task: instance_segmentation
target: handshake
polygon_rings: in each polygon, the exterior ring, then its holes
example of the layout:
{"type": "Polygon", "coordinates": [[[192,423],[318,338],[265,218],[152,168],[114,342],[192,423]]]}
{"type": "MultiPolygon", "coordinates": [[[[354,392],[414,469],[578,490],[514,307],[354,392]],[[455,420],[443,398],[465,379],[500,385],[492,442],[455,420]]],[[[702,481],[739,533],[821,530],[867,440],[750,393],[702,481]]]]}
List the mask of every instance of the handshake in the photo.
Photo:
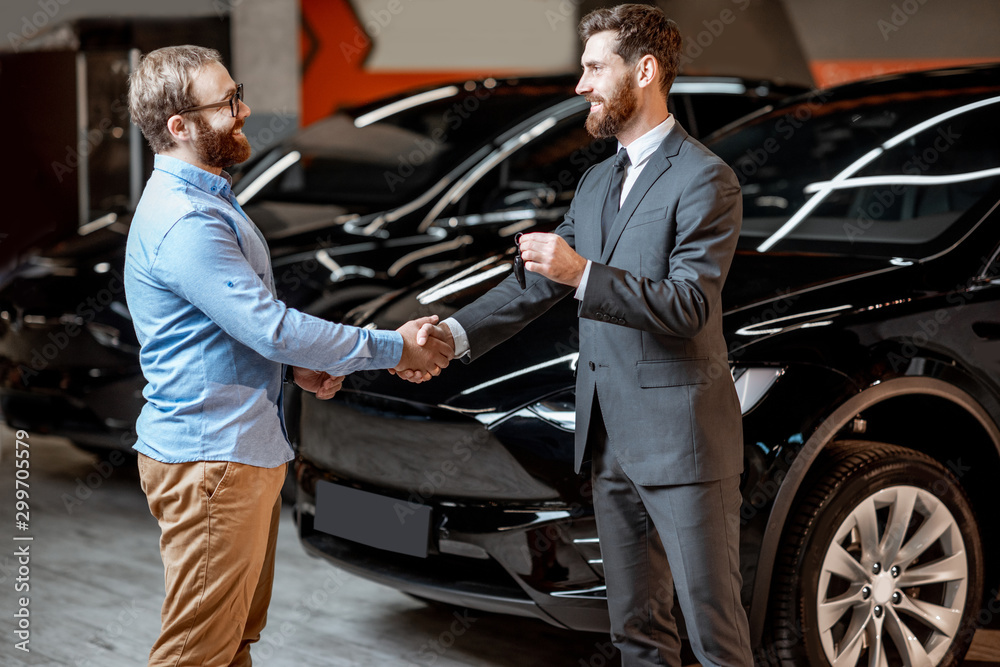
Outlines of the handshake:
{"type": "MultiPolygon", "coordinates": [[[[409,321],[396,330],[403,336],[404,347],[400,362],[388,371],[405,380],[416,383],[424,382],[439,374],[455,356],[454,337],[446,324],[440,324],[437,315],[409,321]]],[[[515,274],[522,289],[526,287],[525,271],[539,274],[552,281],[572,287],[579,287],[588,263],[561,236],[551,233],[533,233],[516,236],[517,250],[515,265],[515,274]]],[[[295,380],[302,388],[316,393],[317,398],[330,398],[341,386],[344,378],[296,368],[295,380]]]]}
{"type": "Polygon", "coordinates": [[[438,324],[439,318],[435,315],[410,321],[397,329],[403,338],[404,346],[400,362],[393,368],[388,369],[390,373],[414,383],[420,383],[439,375],[441,371],[454,357],[455,350],[453,337],[446,324],[438,324]]]}
{"type": "MultiPolygon", "coordinates": [[[[414,383],[420,383],[440,374],[454,356],[454,342],[450,331],[446,325],[438,325],[438,316],[430,316],[407,322],[396,330],[403,336],[404,347],[399,364],[393,368],[388,369],[390,373],[414,383]]],[[[293,369],[294,381],[301,388],[316,395],[321,400],[331,399],[342,387],[345,377],[331,375],[325,372],[296,367],[293,369]]]]}

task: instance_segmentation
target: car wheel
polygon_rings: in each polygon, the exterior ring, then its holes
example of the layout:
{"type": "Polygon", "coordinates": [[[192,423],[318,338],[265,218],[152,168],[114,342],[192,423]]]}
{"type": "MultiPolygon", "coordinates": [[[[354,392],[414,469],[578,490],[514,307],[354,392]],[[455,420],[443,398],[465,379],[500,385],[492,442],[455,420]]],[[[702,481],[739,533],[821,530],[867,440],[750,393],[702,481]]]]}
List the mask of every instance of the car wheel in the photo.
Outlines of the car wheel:
{"type": "Polygon", "coordinates": [[[935,459],[904,447],[872,442],[850,441],[835,443],[820,459],[783,537],[774,583],[771,654],[787,665],[910,665],[947,666],[959,664],[972,640],[983,587],[983,557],[977,524],[969,501],[955,477],[935,459]]]}

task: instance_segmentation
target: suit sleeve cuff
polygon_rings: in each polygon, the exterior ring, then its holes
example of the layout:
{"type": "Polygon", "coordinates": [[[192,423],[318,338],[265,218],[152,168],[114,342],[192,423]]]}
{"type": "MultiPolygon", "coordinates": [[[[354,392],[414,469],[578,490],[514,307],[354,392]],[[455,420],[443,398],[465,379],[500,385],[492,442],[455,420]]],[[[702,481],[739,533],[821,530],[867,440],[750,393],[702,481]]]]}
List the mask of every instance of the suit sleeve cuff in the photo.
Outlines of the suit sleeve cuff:
{"type": "Polygon", "coordinates": [[[467,334],[461,324],[453,318],[446,318],[443,323],[447,325],[453,337],[454,343],[454,352],[455,358],[460,358],[469,353],[469,346],[467,334]]]}
{"type": "Polygon", "coordinates": [[[585,269],[581,278],[580,283],[574,295],[574,299],[581,301],[584,299],[585,292],[592,264],[592,260],[587,260],[585,269]]]}

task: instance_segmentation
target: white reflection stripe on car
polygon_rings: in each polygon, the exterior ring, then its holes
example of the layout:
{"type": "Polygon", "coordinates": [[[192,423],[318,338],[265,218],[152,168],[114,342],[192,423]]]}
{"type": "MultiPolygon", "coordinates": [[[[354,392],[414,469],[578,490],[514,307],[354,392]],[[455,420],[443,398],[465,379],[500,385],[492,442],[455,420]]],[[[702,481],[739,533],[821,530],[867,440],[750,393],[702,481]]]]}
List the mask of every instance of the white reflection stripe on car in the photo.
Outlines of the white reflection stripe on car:
{"type": "Polygon", "coordinates": [[[577,352],[552,360],[531,366],[496,378],[462,391],[459,395],[467,395],[488,387],[495,385],[510,379],[544,368],[568,362],[571,368],[575,368],[576,362],[579,356],[577,352]]]}
{"type": "Polygon", "coordinates": [[[803,190],[808,193],[826,189],[836,190],[870,186],[899,184],[904,185],[917,185],[924,186],[965,182],[987,178],[1000,175],[1000,167],[958,174],[928,176],[924,175],[898,175],[859,177],[837,182],[829,181],[810,184],[803,190]]]}
{"type": "Polygon", "coordinates": [[[453,96],[458,94],[459,90],[457,86],[448,86],[408,97],[386,105],[355,119],[354,124],[356,128],[361,128],[384,119],[399,112],[427,103],[453,96]]]}
{"type": "Polygon", "coordinates": [[[298,162],[301,158],[301,154],[297,151],[291,151],[268,168],[256,179],[240,192],[237,196],[237,200],[241,205],[245,204],[258,192],[275,178],[292,165],[298,162]]]}

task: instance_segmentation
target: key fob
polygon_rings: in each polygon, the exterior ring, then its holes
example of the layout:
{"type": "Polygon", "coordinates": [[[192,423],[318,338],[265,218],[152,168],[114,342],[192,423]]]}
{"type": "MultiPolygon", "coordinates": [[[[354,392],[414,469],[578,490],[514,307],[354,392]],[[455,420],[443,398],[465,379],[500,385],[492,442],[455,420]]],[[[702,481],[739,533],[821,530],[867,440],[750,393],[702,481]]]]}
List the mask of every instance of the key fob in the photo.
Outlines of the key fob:
{"type": "Polygon", "coordinates": [[[524,263],[520,251],[519,240],[522,234],[518,233],[515,237],[516,251],[514,261],[514,273],[519,285],[522,289],[526,289],[526,277],[524,263]]]}

